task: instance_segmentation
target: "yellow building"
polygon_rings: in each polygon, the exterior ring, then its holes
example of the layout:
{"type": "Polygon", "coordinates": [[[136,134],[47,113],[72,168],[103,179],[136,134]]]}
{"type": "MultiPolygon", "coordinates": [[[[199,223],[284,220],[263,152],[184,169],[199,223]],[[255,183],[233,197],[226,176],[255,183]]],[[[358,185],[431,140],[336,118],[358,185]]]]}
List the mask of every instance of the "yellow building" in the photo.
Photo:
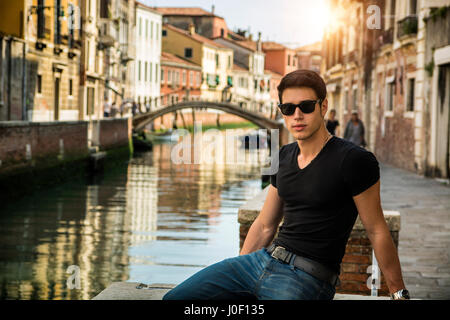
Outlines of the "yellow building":
{"type": "Polygon", "coordinates": [[[195,28],[191,25],[188,31],[180,29],[168,24],[163,25],[162,50],[202,66],[202,75],[201,100],[218,101],[222,101],[222,94],[223,90],[232,84],[233,50],[200,35],[195,32],[195,28]]]}
{"type": "Polygon", "coordinates": [[[35,0],[31,1],[21,0],[19,1],[1,1],[0,6],[0,38],[2,78],[0,82],[0,99],[2,106],[0,113],[0,120],[24,120],[33,121],[78,120],[78,99],[80,46],[79,11],[79,0],[35,0]]]}

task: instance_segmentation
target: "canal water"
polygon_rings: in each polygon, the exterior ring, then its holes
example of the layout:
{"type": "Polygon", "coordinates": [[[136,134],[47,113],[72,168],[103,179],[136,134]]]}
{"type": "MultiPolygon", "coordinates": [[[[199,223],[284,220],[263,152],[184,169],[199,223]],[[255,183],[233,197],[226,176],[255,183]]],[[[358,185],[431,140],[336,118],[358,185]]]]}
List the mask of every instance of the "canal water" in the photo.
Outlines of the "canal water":
{"type": "Polygon", "coordinates": [[[113,282],[120,281],[177,284],[206,266],[226,258],[239,255],[239,226],[237,220],[238,208],[261,191],[261,163],[267,154],[256,150],[238,149],[247,156],[243,162],[207,161],[203,159],[198,163],[179,163],[173,160],[173,149],[177,142],[155,144],[153,151],[135,154],[115,167],[87,182],[72,182],[35,193],[18,201],[1,204],[0,212],[0,299],[42,299],[47,300],[70,299],[90,299],[113,282]]]}

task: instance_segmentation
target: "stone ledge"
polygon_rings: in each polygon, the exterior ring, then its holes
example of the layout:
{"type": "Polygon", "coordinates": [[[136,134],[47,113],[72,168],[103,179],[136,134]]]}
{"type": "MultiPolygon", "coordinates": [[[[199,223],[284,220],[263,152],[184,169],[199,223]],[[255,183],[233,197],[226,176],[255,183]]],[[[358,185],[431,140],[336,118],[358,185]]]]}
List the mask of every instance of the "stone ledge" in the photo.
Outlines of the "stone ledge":
{"type": "MultiPolygon", "coordinates": [[[[152,284],[148,285],[135,282],[114,282],[91,300],[162,300],[162,297],[172,288],[176,286],[172,284],[152,284]]],[[[389,300],[389,297],[356,295],[350,294],[335,294],[334,300],[389,300]]]]}

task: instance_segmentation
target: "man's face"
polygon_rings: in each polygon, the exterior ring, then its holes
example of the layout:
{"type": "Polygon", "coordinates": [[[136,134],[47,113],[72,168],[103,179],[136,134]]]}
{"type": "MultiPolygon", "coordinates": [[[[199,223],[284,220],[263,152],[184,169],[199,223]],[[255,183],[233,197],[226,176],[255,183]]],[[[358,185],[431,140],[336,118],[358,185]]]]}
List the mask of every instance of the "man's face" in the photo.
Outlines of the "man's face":
{"type": "MultiPolygon", "coordinates": [[[[294,114],[289,116],[283,115],[286,126],[296,140],[306,140],[315,134],[323,124],[324,119],[327,109],[327,98],[322,103],[322,108],[317,102],[313,113],[305,114],[297,107],[294,114]]],[[[288,88],[283,91],[282,98],[282,103],[289,103],[298,104],[302,101],[307,100],[318,100],[317,95],[313,89],[306,87],[297,87],[295,88],[288,88]]]]}
{"type": "Polygon", "coordinates": [[[353,121],[357,121],[358,119],[358,115],[356,114],[352,114],[352,119],[353,121]]]}

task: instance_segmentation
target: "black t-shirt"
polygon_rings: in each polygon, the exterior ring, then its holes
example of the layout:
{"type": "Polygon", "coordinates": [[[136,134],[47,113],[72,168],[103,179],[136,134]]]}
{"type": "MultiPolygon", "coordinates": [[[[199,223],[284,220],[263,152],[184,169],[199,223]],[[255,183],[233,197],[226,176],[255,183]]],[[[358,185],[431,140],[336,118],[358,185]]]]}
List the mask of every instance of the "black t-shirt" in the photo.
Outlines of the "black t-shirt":
{"type": "Polygon", "coordinates": [[[340,264],[345,253],[347,241],[358,214],[353,198],[373,185],[380,179],[378,162],[372,153],[343,139],[333,136],[311,162],[303,169],[299,168],[297,160],[300,151],[296,141],[281,147],[279,151],[279,171],[270,177],[271,183],[277,190],[284,203],[284,220],[274,243],[281,246],[298,255],[306,257],[325,264],[337,272],[340,272],[340,264]]]}
{"type": "Polygon", "coordinates": [[[327,130],[333,135],[335,135],[335,130],[338,125],[339,127],[339,123],[338,120],[327,120],[326,125],[327,130]]]}

